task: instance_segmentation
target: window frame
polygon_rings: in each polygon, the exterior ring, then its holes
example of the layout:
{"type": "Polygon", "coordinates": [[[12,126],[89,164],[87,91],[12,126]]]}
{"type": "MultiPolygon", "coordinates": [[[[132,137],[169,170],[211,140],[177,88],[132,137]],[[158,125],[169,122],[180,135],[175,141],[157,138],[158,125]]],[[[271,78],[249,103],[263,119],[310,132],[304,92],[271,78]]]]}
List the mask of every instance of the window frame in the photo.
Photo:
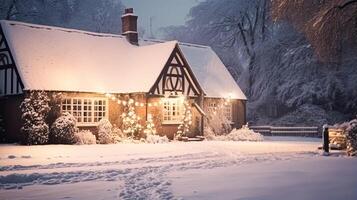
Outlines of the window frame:
{"type": "Polygon", "coordinates": [[[184,105],[182,101],[182,99],[178,98],[164,98],[166,99],[162,99],[162,124],[167,125],[177,125],[181,123],[183,118],[184,112],[183,114],[184,109],[184,105]],[[165,107],[167,107],[167,105],[169,109],[167,112],[165,107]],[[175,103],[176,103],[176,105],[172,105],[175,103]]]}
{"type": "Polygon", "coordinates": [[[224,115],[228,121],[231,121],[229,122],[233,123],[233,108],[232,108],[233,106],[231,102],[227,102],[229,103],[225,103],[223,106],[223,111],[224,115]]]}
{"type": "Polygon", "coordinates": [[[102,118],[108,119],[109,113],[109,102],[108,98],[94,97],[64,97],[61,101],[61,113],[65,112],[69,112],[71,114],[76,118],[77,122],[77,126],[97,126],[100,119],[104,119],[102,118]],[[101,110],[98,109],[98,112],[95,108],[95,102],[98,101],[104,101],[105,103],[98,106],[101,106],[101,110]],[[102,114],[97,118],[95,117],[99,115],[97,114],[99,112],[102,114]],[[101,118],[98,118],[102,115],[105,115],[101,118]],[[74,109],[75,105],[76,107],[77,109],[75,110],[74,109]],[[84,110],[85,106],[88,109],[84,110]],[[66,109],[62,109],[65,107],[66,105],[66,109]],[[74,110],[76,113],[77,114],[74,114],[74,110]],[[78,102],[75,104],[74,103],[74,102],[78,102]],[[81,103],[79,104],[78,104],[79,101],[81,103]],[[67,109],[70,108],[70,110],[67,109]],[[77,119],[80,118],[80,120],[77,119]],[[103,109],[104,106],[104,111],[103,109]]]}

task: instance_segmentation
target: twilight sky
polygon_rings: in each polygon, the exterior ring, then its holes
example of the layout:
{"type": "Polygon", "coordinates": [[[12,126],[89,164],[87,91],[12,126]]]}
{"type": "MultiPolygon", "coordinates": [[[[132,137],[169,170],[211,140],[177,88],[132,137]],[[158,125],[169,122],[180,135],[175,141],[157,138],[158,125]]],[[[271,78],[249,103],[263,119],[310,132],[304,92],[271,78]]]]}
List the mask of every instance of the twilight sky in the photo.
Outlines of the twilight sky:
{"type": "Polygon", "coordinates": [[[189,12],[190,8],[198,4],[201,0],[122,0],[123,4],[127,7],[134,7],[134,13],[139,16],[138,21],[138,27],[144,28],[146,33],[145,32],[146,37],[150,37],[150,17],[152,17],[152,30],[154,35],[157,34],[159,28],[172,25],[181,25],[185,23],[186,16],[189,12]]]}

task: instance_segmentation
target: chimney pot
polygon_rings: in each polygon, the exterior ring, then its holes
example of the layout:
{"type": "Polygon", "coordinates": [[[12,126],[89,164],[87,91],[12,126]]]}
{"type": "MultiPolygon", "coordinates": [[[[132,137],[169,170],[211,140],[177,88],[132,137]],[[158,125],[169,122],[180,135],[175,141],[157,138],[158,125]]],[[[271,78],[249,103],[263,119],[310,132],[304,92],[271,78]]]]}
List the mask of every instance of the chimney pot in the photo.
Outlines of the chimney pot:
{"type": "Polygon", "coordinates": [[[133,8],[126,8],[125,10],[125,14],[132,13],[133,13],[133,8]]]}

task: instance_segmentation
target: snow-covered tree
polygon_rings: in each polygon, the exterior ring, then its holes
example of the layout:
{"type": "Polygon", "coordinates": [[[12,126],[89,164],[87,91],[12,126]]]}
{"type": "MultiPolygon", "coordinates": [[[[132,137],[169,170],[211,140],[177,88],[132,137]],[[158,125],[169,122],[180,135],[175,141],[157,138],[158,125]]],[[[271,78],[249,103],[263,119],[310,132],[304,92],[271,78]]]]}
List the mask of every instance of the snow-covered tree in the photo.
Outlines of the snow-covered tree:
{"type": "Polygon", "coordinates": [[[190,131],[190,130],[192,123],[192,114],[191,107],[188,101],[186,99],[183,104],[184,104],[183,111],[183,117],[176,133],[174,139],[179,139],[183,137],[187,137],[187,135],[190,131]]]}
{"type": "Polygon", "coordinates": [[[78,128],[76,126],[77,121],[76,120],[74,116],[69,113],[65,112],[60,117],[55,120],[51,127],[50,138],[50,142],[54,144],[73,144],[76,142],[75,137],[75,133],[78,132],[78,128]]]}
{"type": "Polygon", "coordinates": [[[114,142],[114,137],[112,133],[112,125],[108,119],[103,118],[99,121],[98,128],[98,143],[103,144],[110,144],[114,142]]]}
{"type": "Polygon", "coordinates": [[[49,104],[49,99],[46,92],[42,91],[30,91],[26,92],[26,96],[22,103],[21,102],[20,108],[22,112],[22,117],[23,125],[21,130],[23,137],[23,143],[28,144],[44,144],[48,142],[49,136],[49,128],[46,122],[46,118],[50,109],[49,104]]]}
{"type": "Polygon", "coordinates": [[[154,135],[156,134],[156,130],[155,125],[153,121],[152,116],[151,114],[148,114],[147,118],[148,118],[146,122],[146,126],[145,127],[144,132],[146,136],[150,135],[154,135]]]}
{"type": "Polygon", "coordinates": [[[122,121],[123,119],[122,127],[123,133],[125,133],[128,137],[137,139],[140,137],[140,133],[142,129],[142,127],[139,122],[139,118],[136,113],[133,99],[129,99],[123,114],[122,115],[122,121]]]}
{"type": "Polygon", "coordinates": [[[124,9],[124,6],[120,0],[63,0],[59,1],[49,0],[33,0],[29,1],[23,0],[0,0],[0,19],[14,20],[47,25],[53,25],[62,27],[82,29],[84,30],[91,31],[111,33],[120,33],[121,25],[120,17],[124,9]]]}

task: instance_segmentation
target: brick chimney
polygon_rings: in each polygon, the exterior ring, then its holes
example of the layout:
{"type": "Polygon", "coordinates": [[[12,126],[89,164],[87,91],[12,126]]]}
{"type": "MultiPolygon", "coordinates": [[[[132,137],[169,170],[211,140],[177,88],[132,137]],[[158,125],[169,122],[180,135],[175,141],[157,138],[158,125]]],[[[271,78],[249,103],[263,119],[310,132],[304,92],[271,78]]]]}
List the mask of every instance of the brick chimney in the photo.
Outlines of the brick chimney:
{"type": "Polygon", "coordinates": [[[124,13],[121,18],[122,20],[122,35],[126,36],[127,40],[132,44],[134,45],[138,45],[138,37],[137,26],[137,22],[138,16],[134,15],[134,13],[133,8],[126,8],[124,13]]]}

